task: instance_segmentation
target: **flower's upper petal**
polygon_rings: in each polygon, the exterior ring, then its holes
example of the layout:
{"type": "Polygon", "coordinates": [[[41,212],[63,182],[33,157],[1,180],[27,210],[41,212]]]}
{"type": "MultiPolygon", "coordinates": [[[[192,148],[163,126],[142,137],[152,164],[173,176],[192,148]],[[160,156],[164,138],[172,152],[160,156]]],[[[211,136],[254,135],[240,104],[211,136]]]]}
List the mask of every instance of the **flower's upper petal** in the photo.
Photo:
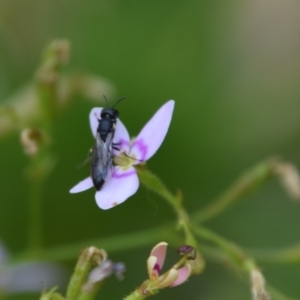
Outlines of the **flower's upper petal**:
{"type": "Polygon", "coordinates": [[[92,187],[93,187],[93,182],[91,178],[92,177],[89,177],[87,178],[82,181],[81,181],[76,185],[68,192],[72,193],[78,193],[86,190],[92,187]]]}
{"type": "Polygon", "coordinates": [[[131,149],[130,156],[136,158],[138,164],[141,161],[145,161],[152,157],[158,149],[162,143],[165,137],[169,127],[171,120],[175,102],[174,100],[170,100],[161,107],[144,127],[134,141],[131,149]]]}
{"type": "MultiPolygon", "coordinates": [[[[118,148],[122,151],[128,154],[129,153],[130,143],[130,137],[128,132],[126,128],[119,118],[117,119],[115,132],[114,135],[113,143],[115,143],[117,148],[118,148]]],[[[96,136],[97,129],[99,124],[99,119],[101,119],[100,115],[103,108],[93,108],[90,113],[89,117],[90,121],[90,124],[93,136],[96,136]]]]}
{"type": "MultiPolygon", "coordinates": [[[[126,128],[119,118],[117,119],[115,132],[113,142],[114,143],[116,148],[120,149],[120,151],[124,152],[127,154],[129,153],[130,143],[130,137],[128,132],[126,128]]],[[[115,155],[119,155],[118,154],[119,151],[114,150],[115,155]]]]}
{"type": "Polygon", "coordinates": [[[131,167],[124,171],[121,167],[115,166],[113,173],[112,178],[105,183],[100,191],[96,193],[95,197],[97,204],[100,208],[105,210],[113,207],[123,202],[137,191],[139,185],[139,181],[135,169],[131,167]]]}
{"type": "Polygon", "coordinates": [[[89,115],[90,124],[93,136],[95,137],[96,135],[97,130],[99,122],[101,112],[103,108],[99,107],[98,109],[97,107],[92,109],[89,115]]]}
{"type": "Polygon", "coordinates": [[[178,275],[177,279],[169,286],[172,287],[177,286],[181,284],[186,281],[189,277],[190,275],[191,269],[190,265],[187,265],[177,270],[178,271],[178,275]]]}
{"type": "Polygon", "coordinates": [[[168,244],[165,242],[161,242],[155,246],[152,250],[148,259],[147,263],[148,273],[150,278],[152,279],[157,278],[160,273],[164,263],[168,244]]]}

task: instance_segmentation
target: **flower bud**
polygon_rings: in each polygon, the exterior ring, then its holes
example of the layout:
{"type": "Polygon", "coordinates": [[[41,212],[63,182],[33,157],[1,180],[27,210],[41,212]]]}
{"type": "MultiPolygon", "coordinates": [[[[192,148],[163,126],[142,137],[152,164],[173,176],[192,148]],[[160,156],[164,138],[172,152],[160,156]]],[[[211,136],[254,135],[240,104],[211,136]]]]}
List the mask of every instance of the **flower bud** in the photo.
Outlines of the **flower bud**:
{"type": "Polygon", "coordinates": [[[29,155],[30,156],[34,156],[39,152],[42,142],[43,138],[42,133],[39,129],[33,128],[26,128],[21,131],[20,140],[24,150],[25,154],[29,155]]]}
{"type": "Polygon", "coordinates": [[[279,177],[283,185],[289,194],[293,199],[300,200],[300,177],[297,168],[292,164],[283,162],[279,162],[275,167],[275,172],[279,177]]]}
{"type": "Polygon", "coordinates": [[[178,248],[177,252],[182,255],[186,255],[188,260],[195,260],[197,256],[197,250],[193,247],[189,245],[184,245],[179,248],[178,248]]]}
{"type": "Polygon", "coordinates": [[[255,269],[253,270],[252,270],[250,275],[251,277],[251,282],[252,286],[251,291],[252,289],[253,300],[270,300],[271,298],[269,294],[265,289],[265,280],[262,274],[259,270],[255,269]]]}

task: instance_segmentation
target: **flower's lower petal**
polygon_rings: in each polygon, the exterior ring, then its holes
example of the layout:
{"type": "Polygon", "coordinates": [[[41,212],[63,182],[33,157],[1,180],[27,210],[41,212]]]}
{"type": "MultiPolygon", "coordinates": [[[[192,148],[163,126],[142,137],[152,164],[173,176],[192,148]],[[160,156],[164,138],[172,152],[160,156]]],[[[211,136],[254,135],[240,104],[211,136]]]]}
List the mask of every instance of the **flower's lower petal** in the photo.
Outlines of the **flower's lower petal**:
{"type": "Polygon", "coordinates": [[[169,286],[172,287],[177,286],[181,284],[187,280],[189,278],[191,269],[189,265],[187,265],[177,270],[178,271],[178,275],[177,279],[169,286]]]}
{"type": "Polygon", "coordinates": [[[99,108],[101,107],[97,108],[93,108],[90,113],[89,118],[90,122],[90,126],[92,131],[93,136],[96,136],[96,134],[99,122],[101,112],[103,108],[99,108]]]}
{"type": "Polygon", "coordinates": [[[105,183],[100,191],[96,193],[95,197],[98,206],[102,209],[106,210],[116,206],[123,202],[137,191],[139,185],[139,181],[135,170],[132,166],[124,172],[120,167],[115,167],[113,175],[111,179],[105,183]]]}
{"type": "Polygon", "coordinates": [[[161,107],[144,127],[137,137],[133,143],[130,153],[130,157],[135,157],[138,164],[141,161],[145,161],[152,157],[158,149],[162,143],[165,137],[169,127],[171,120],[175,102],[172,100],[170,100],[161,107]]]}
{"type": "Polygon", "coordinates": [[[89,177],[80,182],[72,188],[69,192],[72,193],[78,193],[86,190],[94,186],[91,177],[89,177]]]}
{"type": "MultiPolygon", "coordinates": [[[[128,154],[129,153],[130,143],[130,137],[128,132],[126,128],[119,118],[118,120],[117,118],[116,128],[114,136],[113,143],[114,143],[116,148],[121,149],[119,150],[128,154]]],[[[118,151],[114,150],[116,156],[117,154],[118,156],[118,151]]]]}
{"type": "MultiPolygon", "coordinates": [[[[177,269],[172,268],[167,272],[164,274],[167,276],[162,277],[162,279],[157,285],[158,288],[160,289],[172,286],[172,284],[176,281],[178,277],[178,273],[177,269]]],[[[158,281],[160,279],[159,277],[158,281]]]]}

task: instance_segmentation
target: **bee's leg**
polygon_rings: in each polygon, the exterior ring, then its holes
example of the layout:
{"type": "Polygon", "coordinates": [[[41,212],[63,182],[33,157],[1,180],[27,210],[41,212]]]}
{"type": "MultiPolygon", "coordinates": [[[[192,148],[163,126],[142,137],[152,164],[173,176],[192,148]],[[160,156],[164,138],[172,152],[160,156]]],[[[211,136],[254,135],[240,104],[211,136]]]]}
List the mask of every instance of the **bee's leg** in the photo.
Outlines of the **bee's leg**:
{"type": "Polygon", "coordinates": [[[120,143],[112,143],[112,147],[114,150],[121,151],[120,149],[121,148],[115,147],[122,144],[120,143]]]}
{"type": "Polygon", "coordinates": [[[88,159],[91,159],[93,152],[93,148],[91,148],[88,153],[88,159]]]}
{"type": "Polygon", "coordinates": [[[89,151],[87,158],[81,163],[77,165],[77,169],[78,169],[84,166],[85,165],[91,160],[93,152],[93,148],[92,147],[89,151]]]}
{"type": "Polygon", "coordinates": [[[140,160],[132,157],[128,155],[124,152],[123,154],[127,157],[132,159],[143,163],[144,162],[146,162],[144,160],[140,160]]]}

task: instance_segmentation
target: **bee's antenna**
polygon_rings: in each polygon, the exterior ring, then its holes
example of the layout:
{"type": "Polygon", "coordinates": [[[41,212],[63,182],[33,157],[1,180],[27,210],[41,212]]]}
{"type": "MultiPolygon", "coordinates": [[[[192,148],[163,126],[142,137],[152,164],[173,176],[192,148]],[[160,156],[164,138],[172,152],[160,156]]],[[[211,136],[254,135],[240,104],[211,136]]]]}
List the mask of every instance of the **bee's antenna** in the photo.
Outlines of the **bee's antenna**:
{"type": "Polygon", "coordinates": [[[113,108],[121,101],[127,98],[125,97],[127,96],[124,96],[122,97],[118,100],[116,102],[112,107],[113,108]]]}
{"type": "Polygon", "coordinates": [[[107,107],[109,107],[108,99],[107,99],[106,95],[103,95],[104,100],[105,99],[107,107]]]}

